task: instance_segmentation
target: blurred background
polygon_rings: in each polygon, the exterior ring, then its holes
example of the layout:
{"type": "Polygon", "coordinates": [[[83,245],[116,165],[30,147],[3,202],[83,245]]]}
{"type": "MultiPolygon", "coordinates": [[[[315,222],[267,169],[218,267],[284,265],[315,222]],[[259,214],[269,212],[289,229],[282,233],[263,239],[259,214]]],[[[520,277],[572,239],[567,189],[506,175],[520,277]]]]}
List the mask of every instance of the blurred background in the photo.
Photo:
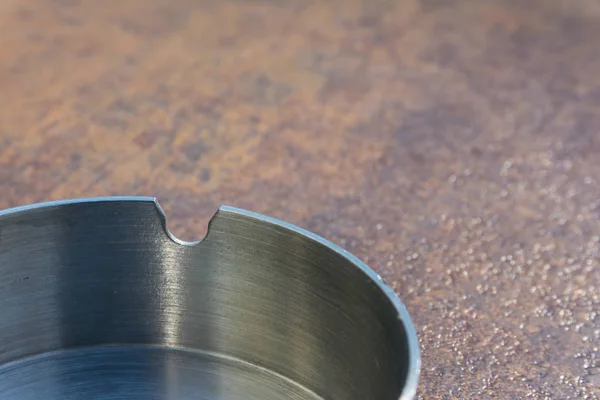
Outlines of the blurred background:
{"type": "Polygon", "coordinates": [[[0,208],[62,198],[114,195],[155,195],[166,210],[173,233],[190,241],[204,236],[207,222],[221,203],[261,212],[300,225],[344,246],[380,273],[406,303],[418,329],[423,351],[423,368],[419,397],[425,399],[537,399],[598,398],[600,391],[600,190],[600,2],[593,0],[394,0],[169,0],[0,0],[0,208]]]}

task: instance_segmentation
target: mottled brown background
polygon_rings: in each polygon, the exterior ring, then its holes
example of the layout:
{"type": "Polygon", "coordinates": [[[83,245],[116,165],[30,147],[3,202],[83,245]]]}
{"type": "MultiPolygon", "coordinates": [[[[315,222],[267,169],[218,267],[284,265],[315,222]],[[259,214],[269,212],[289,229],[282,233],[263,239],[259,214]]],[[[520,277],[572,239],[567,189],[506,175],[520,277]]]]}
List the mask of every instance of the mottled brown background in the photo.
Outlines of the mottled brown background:
{"type": "Polygon", "coordinates": [[[301,0],[125,0],[0,0],[0,208],[52,199],[102,195],[156,195],[167,211],[173,231],[185,240],[201,237],[210,216],[222,202],[285,219],[338,242],[368,262],[396,289],[412,314],[421,338],[423,361],[420,399],[598,399],[600,391],[600,1],[401,0],[301,0]]]}

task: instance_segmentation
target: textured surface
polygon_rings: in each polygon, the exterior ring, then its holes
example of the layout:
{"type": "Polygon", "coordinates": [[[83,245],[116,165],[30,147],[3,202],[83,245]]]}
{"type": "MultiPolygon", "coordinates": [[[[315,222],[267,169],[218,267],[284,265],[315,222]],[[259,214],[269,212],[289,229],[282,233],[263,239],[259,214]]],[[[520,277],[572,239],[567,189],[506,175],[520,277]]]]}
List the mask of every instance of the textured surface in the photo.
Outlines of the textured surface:
{"type": "Polygon", "coordinates": [[[170,218],[170,226],[181,238],[201,238],[209,217],[222,202],[286,219],[344,245],[383,275],[407,304],[419,331],[423,350],[422,399],[509,398],[600,398],[600,189],[600,74],[600,5],[597,1],[517,0],[294,1],[290,0],[150,1],[3,0],[0,4],[0,207],[67,197],[118,194],[158,195],[170,218]]]}

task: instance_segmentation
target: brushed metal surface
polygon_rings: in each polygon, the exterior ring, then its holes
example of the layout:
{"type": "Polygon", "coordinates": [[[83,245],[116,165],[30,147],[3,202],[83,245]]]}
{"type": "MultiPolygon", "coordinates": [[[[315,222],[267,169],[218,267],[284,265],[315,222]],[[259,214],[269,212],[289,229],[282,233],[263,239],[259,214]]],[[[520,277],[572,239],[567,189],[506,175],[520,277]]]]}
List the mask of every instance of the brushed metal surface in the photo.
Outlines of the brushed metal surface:
{"type": "Polygon", "coordinates": [[[374,272],[344,250],[308,232],[265,216],[222,206],[210,222],[207,237],[198,243],[185,243],[173,237],[167,229],[164,214],[153,198],[99,198],[39,204],[0,212],[0,399],[232,399],[413,399],[420,367],[416,334],[404,306],[374,272]]]}

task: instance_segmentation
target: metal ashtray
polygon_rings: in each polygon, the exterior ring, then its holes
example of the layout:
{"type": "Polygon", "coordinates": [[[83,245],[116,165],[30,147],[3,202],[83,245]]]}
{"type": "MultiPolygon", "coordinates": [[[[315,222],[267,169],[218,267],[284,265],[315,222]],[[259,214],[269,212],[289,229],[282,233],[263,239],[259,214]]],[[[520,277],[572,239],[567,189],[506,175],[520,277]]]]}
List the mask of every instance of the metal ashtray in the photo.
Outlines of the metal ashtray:
{"type": "Polygon", "coordinates": [[[229,207],[221,207],[210,222],[207,237],[198,243],[185,243],[173,237],[167,229],[164,213],[153,198],[98,198],[47,203],[0,211],[0,399],[23,400],[43,399],[238,400],[380,400],[413,399],[416,389],[420,364],[417,337],[407,311],[391,289],[367,266],[339,247],[307,231],[269,217],[229,207]]]}

